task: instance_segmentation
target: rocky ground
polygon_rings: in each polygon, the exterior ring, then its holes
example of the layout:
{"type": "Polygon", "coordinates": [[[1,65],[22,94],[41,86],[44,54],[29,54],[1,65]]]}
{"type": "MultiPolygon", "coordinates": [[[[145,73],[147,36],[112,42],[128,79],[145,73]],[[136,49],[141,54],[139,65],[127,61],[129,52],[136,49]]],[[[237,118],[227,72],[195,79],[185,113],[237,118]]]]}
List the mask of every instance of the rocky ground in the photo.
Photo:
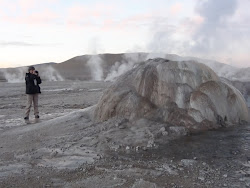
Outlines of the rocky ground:
{"type": "MultiPolygon", "coordinates": [[[[187,136],[171,141],[156,143],[154,147],[136,148],[127,146],[121,150],[109,140],[108,133],[112,134],[107,129],[113,126],[109,121],[102,124],[93,122],[89,112],[97,102],[103,91],[110,83],[98,82],[62,81],[64,82],[44,82],[41,86],[43,92],[40,96],[40,121],[36,123],[31,115],[31,124],[26,124],[23,120],[23,116],[25,104],[24,83],[0,83],[0,187],[95,187],[125,187],[142,188],[170,187],[250,187],[250,154],[249,150],[250,136],[250,125],[231,127],[187,136]]],[[[127,128],[114,126],[113,130],[121,133],[127,128]]]]}

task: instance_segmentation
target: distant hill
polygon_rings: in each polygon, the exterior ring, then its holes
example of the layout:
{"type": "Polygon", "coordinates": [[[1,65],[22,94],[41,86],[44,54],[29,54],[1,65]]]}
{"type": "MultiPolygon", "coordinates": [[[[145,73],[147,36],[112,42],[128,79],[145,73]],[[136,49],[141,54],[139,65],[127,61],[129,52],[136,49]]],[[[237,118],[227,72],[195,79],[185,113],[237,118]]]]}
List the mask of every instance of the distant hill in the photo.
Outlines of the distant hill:
{"type": "Polygon", "coordinates": [[[193,60],[205,64],[214,70],[219,76],[224,77],[231,80],[250,81],[250,76],[249,71],[250,67],[242,69],[215,61],[209,60],[193,57],[184,57],[173,54],[141,53],[122,53],[120,54],[110,54],[88,55],[78,56],[70,59],[61,63],[53,65],[58,71],[64,75],[66,79],[81,79],[79,80],[91,79],[91,74],[90,76],[91,69],[88,65],[88,61],[92,58],[96,56],[100,57],[101,61],[100,63],[103,72],[104,80],[111,70],[115,69],[118,70],[120,65],[124,65],[125,68],[129,64],[136,64],[151,58],[161,57],[164,58],[177,61],[186,60],[193,60]]]}
{"type": "MultiPolygon", "coordinates": [[[[238,68],[225,64],[215,61],[197,58],[195,57],[185,57],[179,56],[175,54],[143,53],[121,53],[119,54],[110,54],[88,55],[77,56],[63,62],[59,63],[50,62],[50,63],[39,64],[35,65],[36,69],[40,71],[40,73],[45,79],[50,80],[60,80],[64,79],[69,80],[84,80],[99,79],[108,81],[112,81],[118,76],[137,65],[139,63],[148,59],[153,58],[160,57],[175,61],[190,60],[196,61],[205,64],[215,71],[219,76],[235,81],[242,81],[246,82],[250,81],[250,67],[242,69],[238,68]],[[96,74],[102,74],[99,76],[96,74]]],[[[28,67],[18,67],[16,68],[0,69],[0,80],[8,79],[14,78],[13,81],[18,80],[18,78],[23,79],[22,76],[26,71],[28,67]]]]}
{"type": "Polygon", "coordinates": [[[145,59],[147,55],[146,53],[134,53],[136,54],[129,53],[125,54],[121,53],[122,54],[110,54],[88,55],[84,55],[75,57],[61,63],[52,66],[57,70],[58,70],[60,74],[64,75],[65,80],[66,79],[70,79],[75,80],[75,79],[84,80],[88,80],[92,79],[91,70],[97,68],[98,66],[91,67],[91,63],[90,61],[92,58],[92,62],[96,60],[97,60],[103,73],[103,79],[105,79],[108,74],[109,74],[112,67],[113,66],[117,63],[120,65],[124,63],[126,64],[127,63],[133,59],[133,61],[141,61],[145,59]]]}

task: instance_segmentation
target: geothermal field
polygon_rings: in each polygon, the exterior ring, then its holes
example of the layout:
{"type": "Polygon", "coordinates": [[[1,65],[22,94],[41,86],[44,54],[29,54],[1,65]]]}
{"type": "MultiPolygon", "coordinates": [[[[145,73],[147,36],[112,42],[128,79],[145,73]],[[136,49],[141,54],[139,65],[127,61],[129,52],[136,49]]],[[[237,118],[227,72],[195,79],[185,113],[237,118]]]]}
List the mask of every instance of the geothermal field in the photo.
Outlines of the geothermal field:
{"type": "Polygon", "coordinates": [[[250,92],[250,79],[249,68],[241,69],[216,62],[189,57],[182,57],[171,54],[152,54],[138,53],[136,54],[104,54],[93,56],[79,56],[58,64],[54,63],[42,64],[35,66],[40,73],[43,81],[40,86],[42,92],[39,96],[39,103],[40,119],[35,121],[32,110],[29,123],[23,120],[26,102],[24,77],[27,67],[21,67],[9,69],[0,69],[0,187],[49,187],[124,188],[205,187],[250,187],[250,126],[249,122],[250,92]]]}

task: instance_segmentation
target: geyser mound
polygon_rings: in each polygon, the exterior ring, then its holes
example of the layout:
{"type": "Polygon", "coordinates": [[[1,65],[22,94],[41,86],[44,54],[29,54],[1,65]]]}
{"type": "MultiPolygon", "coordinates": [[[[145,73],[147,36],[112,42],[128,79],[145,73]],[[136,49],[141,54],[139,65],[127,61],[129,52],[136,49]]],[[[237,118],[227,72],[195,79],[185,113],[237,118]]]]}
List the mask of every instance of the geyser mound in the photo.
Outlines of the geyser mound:
{"type": "Polygon", "coordinates": [[[150,59],[145,62],[141,63],[135,68],[129,71],[124,74],[106,90],[97,105],[95,112],[95,119],[100,122],[115,117],[128,119],[132,121],[140,119],[145,119],[162,123],[166,125],[182,127],[190,131],[203,130],[240,123],[248,120],[248,111],[247,106],[243,97],[237,89],[230,85],[221,81],[214,71],[205,65],[194,61],[172,61],[160,58],[155,59],[150,59]]]}

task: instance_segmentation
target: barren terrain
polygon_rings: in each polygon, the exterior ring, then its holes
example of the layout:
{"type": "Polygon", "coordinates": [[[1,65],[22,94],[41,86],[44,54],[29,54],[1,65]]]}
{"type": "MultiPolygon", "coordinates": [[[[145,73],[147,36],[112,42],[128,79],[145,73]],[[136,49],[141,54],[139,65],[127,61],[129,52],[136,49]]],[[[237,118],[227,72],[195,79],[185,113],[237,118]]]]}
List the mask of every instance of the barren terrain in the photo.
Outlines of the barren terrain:
{"type": "MultiPolygon", "coordinates": [[[[240,187],[250,187],[250,154],[249,150],[250,138],[250,125],[243,125],[190,135],[171,141],[167,141],[150,148],[144,148],[140,149],[128,147],[121,149],[114,148],[110,142],[104,138],[103,133],[107,136],[109,126],[114,126],[108,121],[101,124],[95,123],[88,113],[98,101],[103,91],[110,83],[106,82],[74,81],[63,81],[61,82],[45,82],[41,84],[42,92],[39,99],[40,115],[40,122],[35,122],[31,113],[31,124],[26,124],[23,120],[23,116],[26,99],[23,83],[12,83],[0,82],[0,187],[86,187],[90,188],[107,187],[131,187],[135,188],[144,187],[240,187]],[[105,149],[101,146],[110,146],[105,149]]],[[[117,131],[123,132],[126,127],[118,127],[117,131]]]]}

